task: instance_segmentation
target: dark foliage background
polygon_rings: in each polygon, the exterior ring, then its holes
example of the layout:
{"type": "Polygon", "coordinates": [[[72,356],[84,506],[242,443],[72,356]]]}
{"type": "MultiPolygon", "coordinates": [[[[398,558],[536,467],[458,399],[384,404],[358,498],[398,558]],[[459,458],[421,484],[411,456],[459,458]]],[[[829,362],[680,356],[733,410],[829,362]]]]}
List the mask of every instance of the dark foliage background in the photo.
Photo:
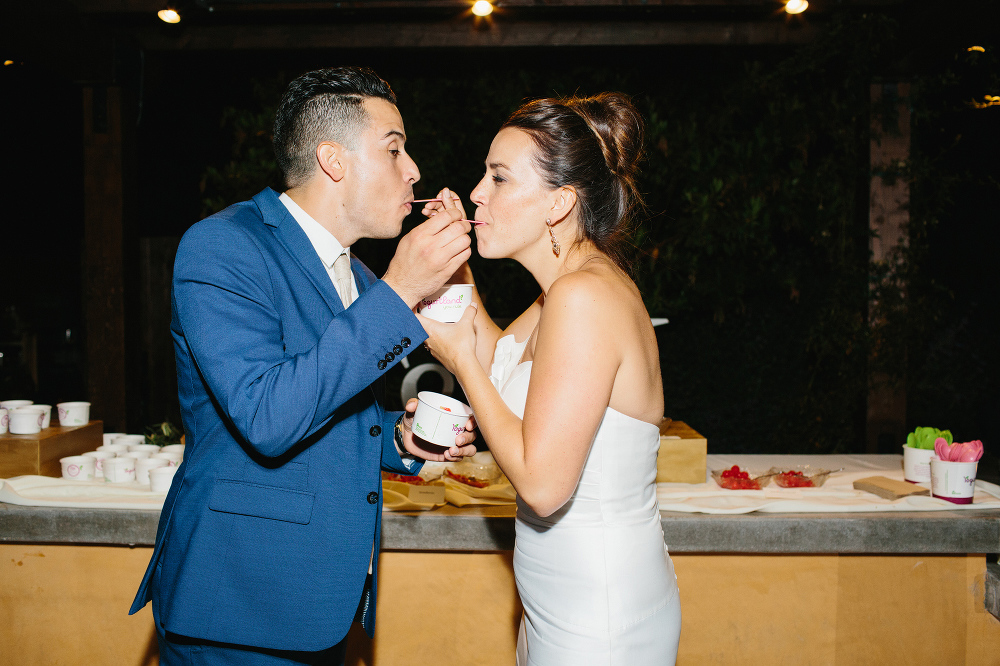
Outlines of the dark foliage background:
{"type": "MultiPolygon", "coordinates": [[[[375,67],[396,89],[407,129],[408,147],[423,172],[417,196],[430,196],[445,184],[466,196],[481,176],[489,143],[504,118],[525,98],[619,90],[632,94],[648,121],[648,156],[642,182],[649,211],[635,239],[634,272],[652,317],[669,317],[670,324],[658,329],[668,416],[686,421],[708,436],[712,451],[832,453],[863,450],[867,383],[876,371],[907,385],[910,424],[952,428],[958,440],[1000,441],[992,415],[997,399],[996,295],[982,283],[995,246],[992,236],[998,198],[997,125],[1000,108],[976,109],[970,102],[1000,88],[1000,64],[992,44],[984,52],[950,51],[937,54],[907,76],[913,82],[913,158],[895,167],[897,177],[909,179],[912,195],[910,241],[893,264],[875,265],[869,259],[868,194],[870,175],[868,144],[872,117],[894,111],[870,106],[869,85],[882,77],[900,47],[896,23],[877,14],[844,15],[834,20],[818,41],[795,49],[654,49],[595,53],[584,50],[484,52],[466,60],[429,52],[406,64],[382,55],[348,61],[375,67]]],[[[288,79],[307,69],[341,63],[336,57],[319,62],[303,59],[298,68],[263,67],[223,111],[212,164],[201,172],[202,215],[281,183],[270,151],[270,128],[274,107],[288,79]]],[[[513,318],[539,291],[525,270],[510,261],[485,262],[474,256],[472,266],[493,317],[513,318]]],[[[395,243],[364,241],[354,248],[378,274],[386,267],[395,243]]]]}

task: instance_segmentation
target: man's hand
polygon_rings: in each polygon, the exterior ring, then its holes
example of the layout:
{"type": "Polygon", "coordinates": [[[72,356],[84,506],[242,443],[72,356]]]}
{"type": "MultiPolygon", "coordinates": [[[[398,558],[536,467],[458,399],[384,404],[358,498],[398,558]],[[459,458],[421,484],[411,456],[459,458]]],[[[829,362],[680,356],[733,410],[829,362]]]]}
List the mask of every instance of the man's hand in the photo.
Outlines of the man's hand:
{"type": "Polygon", "coordinates": [[[465,219],[461,208],[454,204],[451,191],[445,188],[440,195],[450,203],[401,239],[383,279],[411,309],[415,307],[420,299],[437,291],[471,257],[471,223],[465,219]]]}
{"type": "Polygon", "coordinates": [[[402,422],[403,430],[403,445],[407,452],[426,460],[436,462],[448,462],[461,460],[476,453],[476,448],[472,443],[476,438],[475,430],[476,426],[474,417],[470,417],[464,432],[456,436],[454,445],[448,448],[434,444],[413,435],[412,428],[413,417],[418,403],[417,398],[411,398],[406,405],[402,422]]]}

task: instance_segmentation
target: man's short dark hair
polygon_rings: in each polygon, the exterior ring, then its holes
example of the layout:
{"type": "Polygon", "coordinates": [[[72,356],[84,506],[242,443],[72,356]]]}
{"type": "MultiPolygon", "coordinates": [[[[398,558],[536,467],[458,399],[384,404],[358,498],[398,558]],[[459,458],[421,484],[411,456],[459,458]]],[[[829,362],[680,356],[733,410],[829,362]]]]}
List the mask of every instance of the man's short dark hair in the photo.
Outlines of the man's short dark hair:
{"type": "Polygon", "coordinates": [[[307,72],[292,81],[282,98],[277,111],[273,135],[273,144],[278,164],[284,174],[287,187],[295,187],[304,183],[314,172],[316,166],[315,153],[317,145],[324,141],[334,141],[350,149],[356,148],[357,135],[366,127],[368,117],[363,101],[368,98],[381,98],[395,105],[396,97],[388,84],[368,68],[354,67],[336,67],[307,72]]]}

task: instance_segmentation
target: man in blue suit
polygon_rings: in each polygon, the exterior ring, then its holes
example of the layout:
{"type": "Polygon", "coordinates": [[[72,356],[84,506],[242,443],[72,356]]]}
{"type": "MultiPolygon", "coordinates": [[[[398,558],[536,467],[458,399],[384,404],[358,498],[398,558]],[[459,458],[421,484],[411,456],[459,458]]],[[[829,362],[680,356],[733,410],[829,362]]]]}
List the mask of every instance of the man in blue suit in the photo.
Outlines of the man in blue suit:
{"type": "Polygon", "coordinates": [[[152,601],[162,664],[343,663],[344,638],[355,618],[373,635],[382,496],[380,469],[415,475],[424,459],[453,460],[475,452],[472,432],[463,433],[447,451],[416,440],[402,424],[402,415],[382,409],[383,374],[427,337],[411,310],[422,297],[438,289],[470,256],[469,223],[454,215],[433,217],[403,237],[381,281],[348,251],[358,238],[395,238],[411,208],[418,169],[405,150],[405,130],[390,87],[368,69],[336,68],[310,72],[293,81],[279,105],[274,132],[275,152],[289,188],[280,196],[270,189],[193,225],[181,240],[174,267],[171,322],[186,443],[185,456],[164,503],[153,555],[130,612],[152,601]]]}

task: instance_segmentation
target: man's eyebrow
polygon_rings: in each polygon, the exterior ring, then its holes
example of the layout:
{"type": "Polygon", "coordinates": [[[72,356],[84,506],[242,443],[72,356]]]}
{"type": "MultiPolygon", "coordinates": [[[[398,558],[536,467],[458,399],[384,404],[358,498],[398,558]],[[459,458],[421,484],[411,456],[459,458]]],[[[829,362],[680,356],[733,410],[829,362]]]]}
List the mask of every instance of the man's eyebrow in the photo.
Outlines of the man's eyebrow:
{"type": "Polygon", "coordinates": [[[492,163],[488,163],[488,168],[495,170],[502,168],[509,170],[511,169],[505,164],[501,162],[494,162],[492,163]]]}
{"type": "Polygon", "coordinates": [[[399,138],[404,141],[407,140],[405,136],[401,131],[397,130],[391,130],[383,136],[383,140],[388,138],[392,136],[395,136],[399,138]]]}

